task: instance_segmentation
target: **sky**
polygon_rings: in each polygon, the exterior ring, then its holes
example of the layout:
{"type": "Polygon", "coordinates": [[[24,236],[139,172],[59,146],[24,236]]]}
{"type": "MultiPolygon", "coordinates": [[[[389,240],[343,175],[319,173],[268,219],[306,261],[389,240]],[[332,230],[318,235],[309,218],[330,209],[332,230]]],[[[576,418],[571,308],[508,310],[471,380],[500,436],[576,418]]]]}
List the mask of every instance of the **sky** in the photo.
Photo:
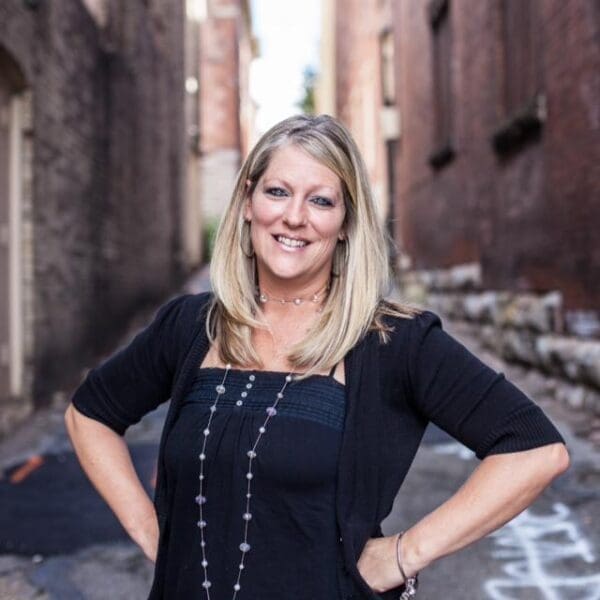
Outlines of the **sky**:
{"type": "Polygon", "coordinates": [[[251,0],[252,15],[254,32],[259,39],[260,55],[252,64],[250,74],[250,94],[258,104],[256,123],[257,135],[261,134],[277,122],[301,111],[296,105],[302,95],[303,70],[308,64],[318,69],[320,26],[320,0],[251,0]]]}

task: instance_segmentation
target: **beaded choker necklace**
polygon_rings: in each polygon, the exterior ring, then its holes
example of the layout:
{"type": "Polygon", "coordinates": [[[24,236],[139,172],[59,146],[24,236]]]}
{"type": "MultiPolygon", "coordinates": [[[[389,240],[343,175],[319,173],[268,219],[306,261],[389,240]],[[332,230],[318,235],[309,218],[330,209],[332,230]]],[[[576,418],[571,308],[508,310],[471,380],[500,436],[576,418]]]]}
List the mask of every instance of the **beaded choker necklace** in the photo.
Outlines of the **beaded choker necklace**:
{"type": "MultiPolygon", "coordinates": [[[[260,439],[265,434],[269,420],[277,414],[277,405],[284,396],[284,392],[288,384],[293,379],[291,371],[286,377],[283,385],[277,394],[272,406],[266,408],[267,415],[263,423],[258,429],[258,434],[252,447],[247,451],[248,461],[248,470],[246,474],[247,485],[245,510],[241,517],[244,523],[244,535],[239,547],[241,554],[237,577],[233,587],[232,600],[236,599],[237,594],[241,588],[240,581],[246,554],[252,549],[248,541],[248,528],[252,515],[250,510],[251,486],[253,475],[252,469],[253,461],[257,456],[257,449],[260,439]]],[[[211,583],[208,577],[208,564],[206,552],[206,542],[204,538],[204,529],[208,525],[203,515],[203,506],[207,501],[204,488],[204,465],[206,457],[206,448],[213,416],[216,412],[219,399],[226,391],[225,385],[231,366],[227,363],[222,381],[215,389],[216,395],[214,402],[210,407],[210,413],[207,425],[203,432],[204,438],[200,455],[199,493],[195,500],[199,507],[199,518],[197,525],[200,530],[202,558],[201,564],[204,570],[204,579],[202,586],[206,593],[206,599],[210,600],[210,591],[211,583]]],[[[241,392],[240,397],[236,402],[236,406],[241,406],[255,380],[255,374],[250,374],[245,389],[241,392]]]]}
{"type": "Polygon", "coordinates": [[[258,300],[263,304],[269,302],[276,302],[282,304],[290,303],[298,306],[306,302],[310,302],[317,304],[321,303],[329,291],[329,285],[327,285],[323,291],[312,294],[310,298],[296,297],[289,299],[272,297],[262,290],[257,287],[256,292],[258,296],[258,300]]]}

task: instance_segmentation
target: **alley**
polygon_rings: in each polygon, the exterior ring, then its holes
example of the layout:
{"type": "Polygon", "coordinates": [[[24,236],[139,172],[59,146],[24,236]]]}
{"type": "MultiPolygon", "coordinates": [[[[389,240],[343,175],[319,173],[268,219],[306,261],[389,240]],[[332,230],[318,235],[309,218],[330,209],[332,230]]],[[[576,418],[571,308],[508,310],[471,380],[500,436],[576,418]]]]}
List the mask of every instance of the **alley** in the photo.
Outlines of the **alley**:
{"type": "MultiPolygon", "coordinates": [[[[147,600],[155,570],[82,471],[63,420],[73,392],[90,370],[131,340],[170,298],[210,289],[210,262],[222,303],[213,315],[222,356],[208,367],[232,363],[221,383],[169,389],[173,373],[192,372],[195,361],[179,360],[197,324],[188,303],[172,303],[149,336],[85,387],[93,418],[102,398],[107,412],[124,423],[179,390],[191,414],[209,423],[196,428],[193,418],[172,419],[178,431],[157,475],[157,452],[169,403],[164,403],[124,434],[137,472],[149,497],[159,488],[162,538],[188,562],[164,554],[165,576],[156,580],[180,600],[192,600],[201,585],[217,600],[230,569],[214,550],[212,583],[190,522],[201,531],[223,507],[208,501],[203,486],[186,496],[177,484],[195,485],[197,463],[214,459],[198,445],[245,426],[246,409],[267,418],[290,409],[290,436],[275,428],[271,457],[287,459],[279,471],[290,478],[292,503],[279,510],[287,482],[276,481],[272,494],[253,490],[292,533],[272,519],[268,536],[252,542],[254,563],[236,600],[354,600],[368,596],[344,580],[359,534],[370,530],[375,509],[392,504],[394,474],[407,472],[422,411],[439,416],[460,439],[498,442],[504,450],[557,440],[508,393],[496,395],[484,375],[470,376],[456,344],[443,355],[443,336],[390,335],[407,359],[387,361],[373,344],[367,369],[353,357],[388,288],[402,304],[428,309],[442,317],[443,328],[537,403],[566,439],[572,464],[527,510],[478,542],[421,570],[418,600],[600,600],[600,171],[600,35],[597,0],[471,1],[447,0],[85,0],[0,0],[0,600],[147,600]],[[225,393],[226,377],[255,352],[265,371],[290,373],[349,359],[344,364],[361,385],[341,385],[331,406],[325,393],[300,393],[297,413],[283,383],[274,405],[258,405],[264,373],[241,383],[233,420],[214,422],[202,402],[225,393]],[[326,502],[296,472],[301,458],[313,478],[332,456],[333,430],[341,437],[337,489],[329,475],[326,502]],[[309,512],[309,535],[300,527],[306,506],[322,508],[324,528],[309,512]],[[410,389],[398,411],[389,391],[410,389]],[[263,311],[272,339],[252,320],[263,311]],[[359,511],[363,497],[375,506],[359,511]]],[[[454,494],[480,463],[470,450],[431,423],[382,529],[388,536],[408,529],[454,494]]],[[[110,459],[106,478],[122,521],[154,543],[152,511],[135,484],[119,496],[111,444],[98,443],[102,428],[72,435],[78,446],[110,459]]],[[[480,509],[525,455],[486,462],[493,474],[451,513],[478,527],[470,501],[480,509]]],[[[547,472],[537,463],[520,474],[498,513],[524,498],[547,472]]],[[[445,550],[465,539],[458,527],[437,521],[432,534],[412,536],[415,546],[446,528],[445,550]]],[[[213,529],[221,542],[238,534],[233,507],[213,529]]],[[[234,506],[251,530],[264,522],[250,502],[234,506]]],[[[250,463],[242,481],[249,501],[254,452],[244,448],[250,463]]],[[[213,455],[220,460],[246,460],[238,446],[213,455]]],[[[250,550],[245,539],[221,544],[224,553],[250,550]]],[[[260,439],[267,427],[245,429],[260,439]]],[[[228,491],[219,498],[245,500],[228,491]]],[[[565,465],[564,453],[549,469],[565,465]]]]}

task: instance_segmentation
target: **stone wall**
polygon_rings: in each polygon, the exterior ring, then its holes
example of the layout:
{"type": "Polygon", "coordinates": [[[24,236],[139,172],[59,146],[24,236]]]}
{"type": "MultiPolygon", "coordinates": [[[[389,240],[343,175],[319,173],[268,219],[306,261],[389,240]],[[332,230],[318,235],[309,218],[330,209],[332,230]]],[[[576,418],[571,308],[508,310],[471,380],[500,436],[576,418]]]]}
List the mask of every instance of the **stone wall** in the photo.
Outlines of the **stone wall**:
{"type": "Polygon", "coordinates": [[[413,271],[403,274],[400,283],[403,299],[419,304],[461,324],[472,335],[481,340],[484,346],[505,360],[540,372],[547,378],[549,390],[559,400],[574,409],[583,409],[600,417],[600,339],[570,335],[562,316],[562,293],[555,291],[541,294],[523,293],[511,291],[482,289],[481,267],[477,263],[458,266],[450,269],[413,271]]]}

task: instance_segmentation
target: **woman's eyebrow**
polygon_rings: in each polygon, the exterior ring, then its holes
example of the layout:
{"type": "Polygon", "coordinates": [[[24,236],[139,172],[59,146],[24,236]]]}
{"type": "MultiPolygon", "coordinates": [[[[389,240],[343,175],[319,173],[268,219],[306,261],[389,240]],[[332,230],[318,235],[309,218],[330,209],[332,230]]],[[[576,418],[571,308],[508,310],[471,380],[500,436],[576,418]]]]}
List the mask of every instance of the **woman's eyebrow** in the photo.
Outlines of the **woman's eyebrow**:
{"type": "MultiPolygon", "coordinates": [[[[316,189],[326,191],[337,196],[338,193],[336,189],[330,186],[323,184],[316,184],[309,187],[308,190],[309,193],[318,190],[316,189]]],[[[265,179],[265,185],[273,185],[276,183],[288,188],[293,189],[294,186],[285,180],[281,178],[277,177],[272,177],[274,178],[265,179]]]]}

